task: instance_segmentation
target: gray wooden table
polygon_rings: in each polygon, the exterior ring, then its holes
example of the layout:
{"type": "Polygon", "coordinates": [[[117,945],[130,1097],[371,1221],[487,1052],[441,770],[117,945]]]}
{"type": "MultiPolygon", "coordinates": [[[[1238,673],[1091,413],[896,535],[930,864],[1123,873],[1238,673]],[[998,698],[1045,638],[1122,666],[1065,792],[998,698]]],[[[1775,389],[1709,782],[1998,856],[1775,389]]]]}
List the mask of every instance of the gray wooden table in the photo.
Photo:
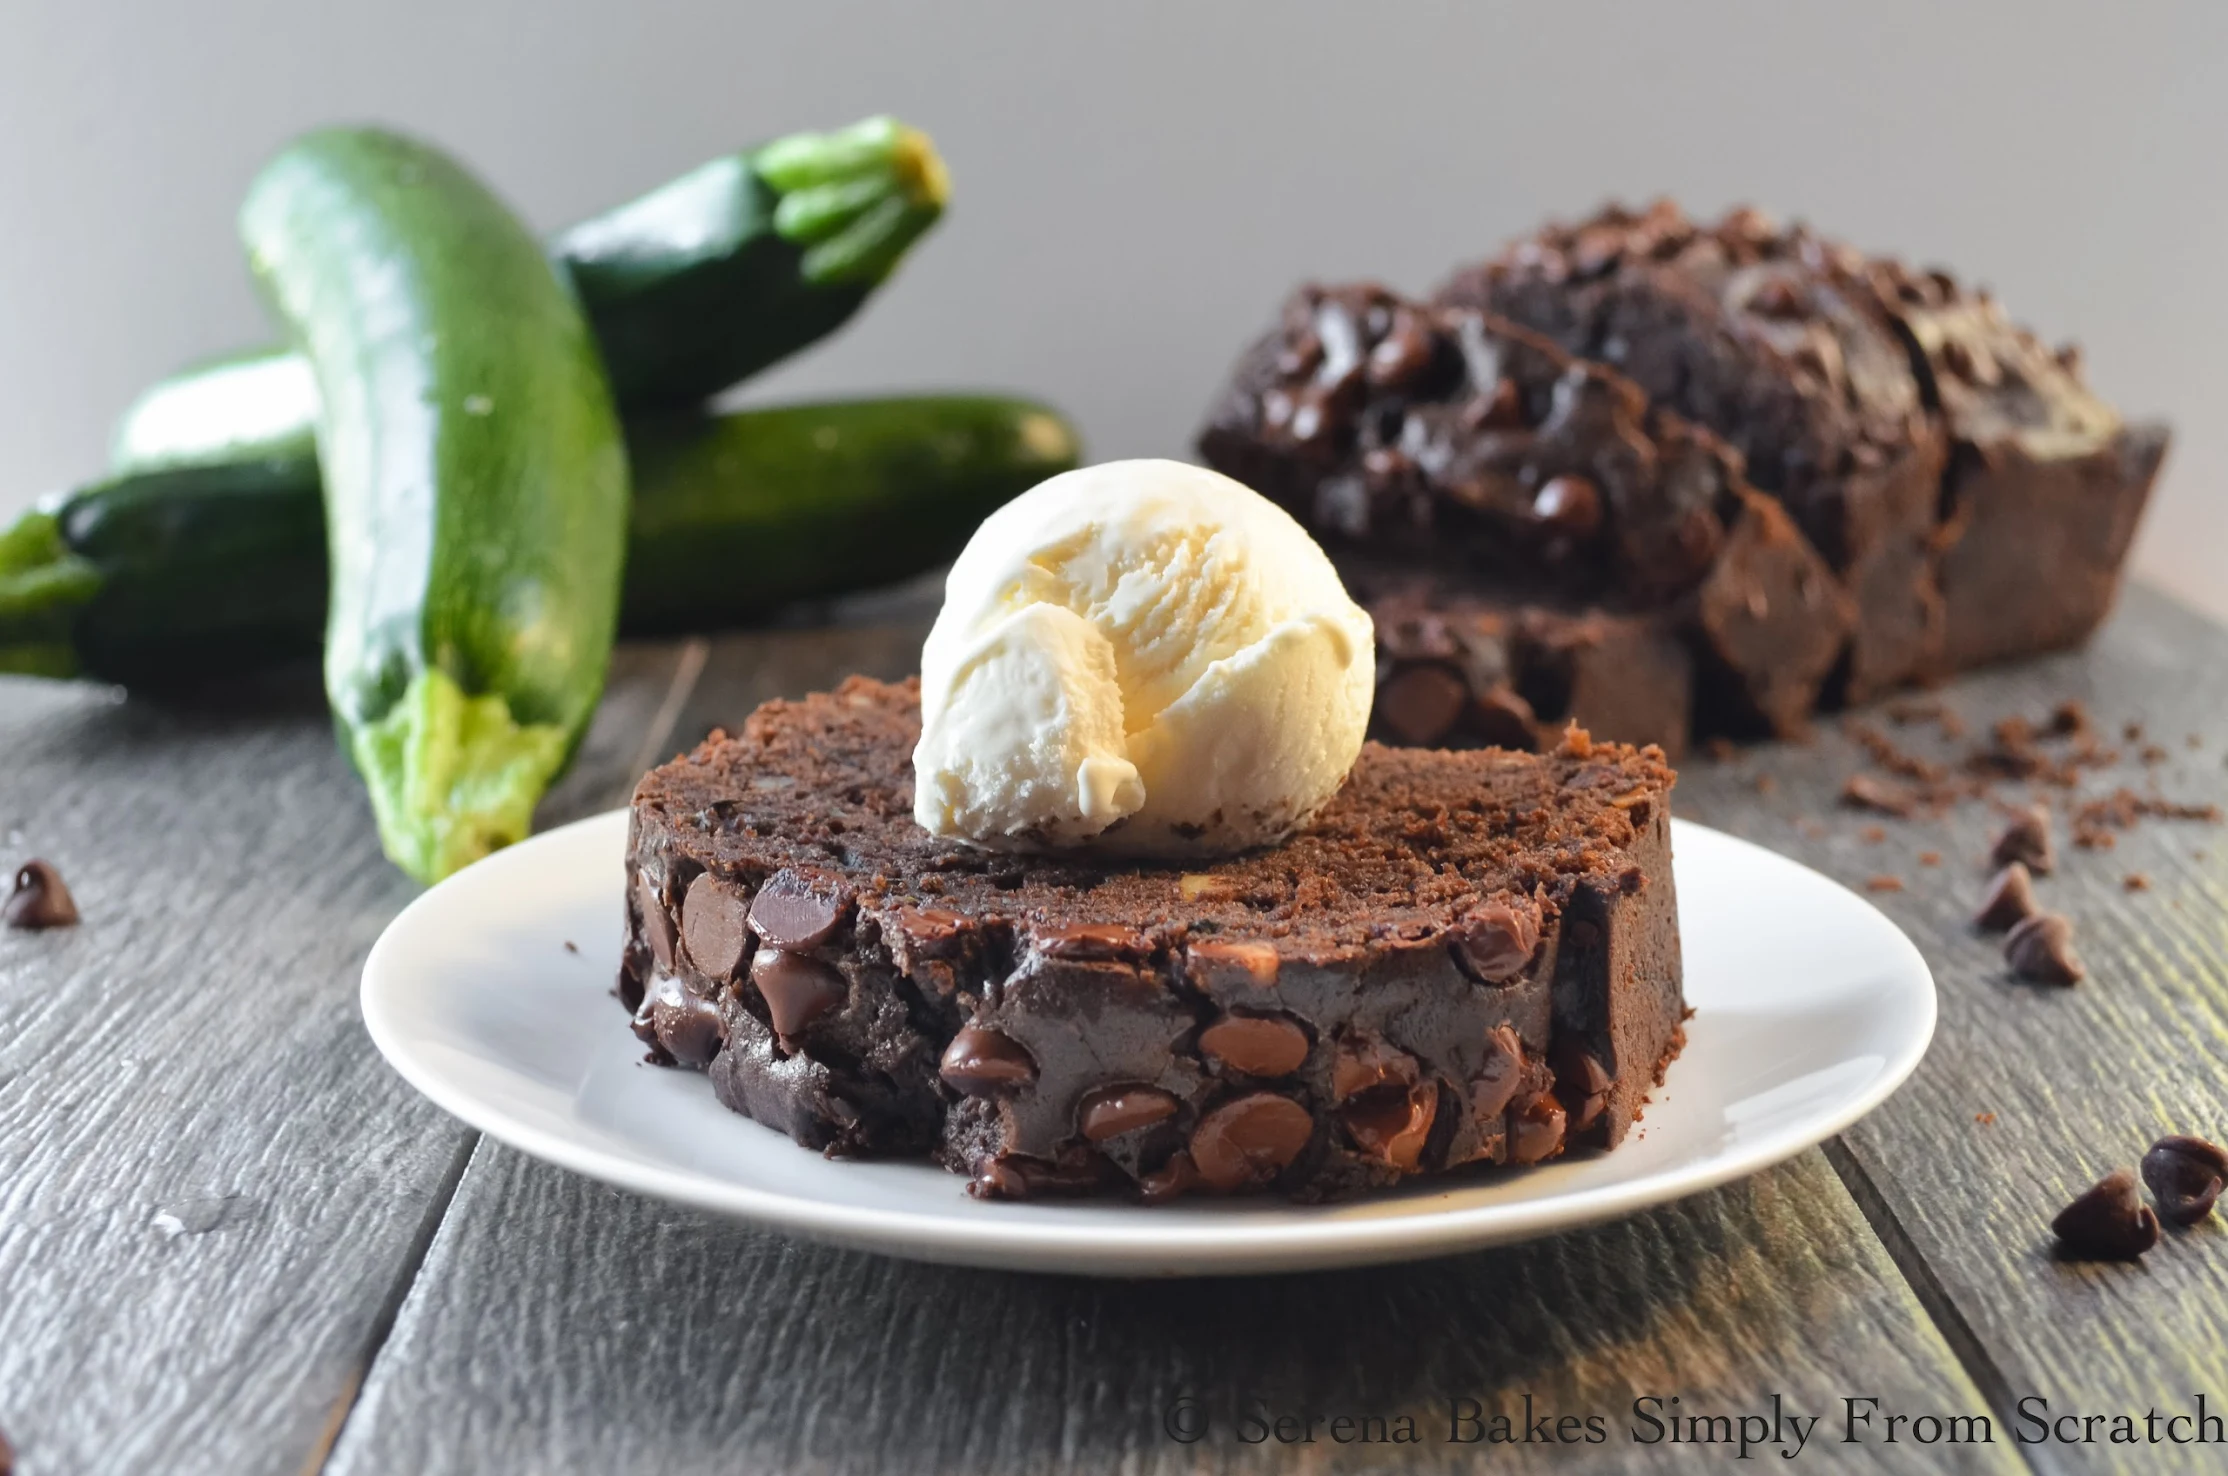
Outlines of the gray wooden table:
{"type": "MultiPolygon", "coordinates": [[[[1855,885],[1896,877],[1876,899],[1922,946],[1942,989],[1941,1031],[1914,1081],[1851,1133],[1755,1178],[1608,1226],[1509,1249],[1373,1271],[1196,1283],[1097,1282],[924,1267],[798,1243],[601,1187],[483,1140],[415,1095],[374,1054],[355,1010],[357,971],[373,938],[414,889],[382,861],[310,683],[278,679],[189,706],[159,706],[84,688],[0,680],[0,859],[48,856],[75,887],[85,924],[49,934],[0,933],[0,1422],[27,1476],[94,1473],[1357,1471],[1506,1469],[1692,1470],[1735,1455],[1723,1446],[1635,1442],[1634,1400],[1677,1396],[1681,1413],[1820,1415],[1798,1469],[2128,1471],[2228,1469],[2228,1446],[2110,1445],[2108,1424],[2058,1426],[2097,1442],[2020,1444],[2021,1410],[2080,1415],[2228,1413],[2228,1233],[2218,1223],[2172,1236],[2137,1267],[2056,1261],[2044,1225],[2068,1194],[2166,1131],[2228,1134],[2228,834],[2206,823],[2151,821],[2103,851],[2070,850],[2046,900],[2075,917],[2092,977],[2070,992],[2016,985],[1966,922],[1994,817],[1978,805],[1933,820],[1881,821],[1833,803],[1861,756],[1845,732],[1686,766],[1678,811],[1780,849],[1855,885]],[[1453,1443],[1500,1412],[1542,1435],[1561,1414],[1604,1416],[1602,1443],[1453,1443]],[[1412,1417],[1421,1444],[1338,1443],[1331,1416],[1412,1417]],[[1314,1443],[1285,1444],[1262,1417],[1319,1415],[1314,1443]],[[1849,1400],[1873,1418],[1843,1442],[1849,1400]]],[[[900,599],[810,627],[624,650],[592,738],[546,819],[619,805],[639,771],[770,696],[911,667],[929,608],[900,599]]],[[[2120,768],[2090,779],[2210,803],[2228,799],[2228,632],[2139,589],[2089,651],[1968,679],[1943,695],[1972,727],[2078,696],[2107,724],[2143,723],[2120,768]]]]}

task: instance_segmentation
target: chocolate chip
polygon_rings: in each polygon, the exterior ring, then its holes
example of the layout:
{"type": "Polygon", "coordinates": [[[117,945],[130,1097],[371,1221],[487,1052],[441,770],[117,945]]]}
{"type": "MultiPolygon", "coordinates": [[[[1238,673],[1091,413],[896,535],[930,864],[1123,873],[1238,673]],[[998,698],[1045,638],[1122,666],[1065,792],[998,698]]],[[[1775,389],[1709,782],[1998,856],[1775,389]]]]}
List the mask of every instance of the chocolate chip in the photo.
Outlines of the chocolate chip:
{"type": "Polygon", "coordinates": [[[2068,1204],[2050,1223],[2065,1253],[2080,1259],[2136,1259],[2157,1243],[2160,1233],[2159,1219],[2150,1207],[2141,1203],[2133,1173],[2124,1168],[2113,1171],[2068,1204]]]}
{"type": "Polygon", "coordinates": [[[1599,491],[1589,479],[1573,475],[1553,477],[1540,487],[1531,504],[1531,515],[1536,522],[1555,534],[1575,538],[1587,538],[1600,528],[1603,518],[1603,502],[1599,491]]]}
{"type": "Polygon", "coordinates": [[[1571,1095],[1582,1097],[1598,1095],[1608,1091],[1615,1081],[1610,1071],[1594,1053],[1566,1037],[1558,1042],[1552,1054],[1557,1082],[1571,1095]]]}
{"type": "Polygon", "coordinates": [[[1305,1030],[1290,1019],[1268,1016],[1229,1015],[1206,1028],[1198,1039],[1201,1052],[1244,1074],[1264,1078],[1282,1077],[1298,1069],[1308,1054],[1310,1042],[1305,1030]]]}
{"type": "Polygon", "coordinates": [[[1430,365],[1434,356],[1434,341],[1425,326],[1411,312],[1397,313],[1388,335],[1370,351],[1366,363],[1366,378],[1373,387],[1398,390],[1412,384],[1430,365]]]}
{"type": "Polygon", "coordinates": [[[1349,1034],[1339,1038],[1335,1045],[1331,1073],[1331,1089],[1333,1102],[1342,1102],[1378,1087],[1394,1084],[1404,1088],[1415,1083],[1418,1073],[1415,1059],[1372,1034],[1358,1035],[1349,1034]]]}
{"type": "Polygon", "coordinates": [[[785,1042],[795,1037],[816,1018],[843,1004],[849,995],[844,979],[833,967],[807,956],[779,948],[760,948],[752,958],[749,978],[764,1000],[774,1030],[785,1042]]]}
{"type": "Polygon", "coordinates": [[[1268,943],[1203,940],[1190,943],[1186,949],[1187,974],[1193,982],[1204,988],[1240,985],[1262,988],[1272,987],[1278,978],[1279,958],[1274,946],[1268,943]]]}
{"type": "Polygon", "coordinates": [[[2002,951],[2014,972],[2023,978],[2042,983],[2072,985],[2085,977],[2085,968],[2072,947],[2072,923],[2060,914],[2038,913],[2015,924],[2005,938],[2002,951]]]}
{"type": "Polygon", "coordinates": [[[1084,1139],[1095,1144],[1165,1121],[1178,1111],[1178,1102],[1172,1094],[1154,1087],[1116,1085],[1095,1089],[1083,1098],[1078,1109],[1078,1125],[1084,1139]]]}
{"type": "Polygon", "coordinates": [[[657,887],[646,873],[638,872],[635,881],[635,901],[642,925],[642,932],[661,971],[670,974],[674,968],[675,948],[675,935],[671,918],[666,911],[657,887]]]}
{"type": "Polygon", "coordinates": [[[2023,862],[2013,861],[2001,869],[1991,880],[1973,920],[1976,927],[1986,931],[2004,931],[2037,912],[2029,869],[2023,862]]]}
{"type": "Polygon", "coordinates": [[[648,1015],[658,1044],[679,1063],[691,1066],[708,1065],[724,1043],[724,1029],[717,1005],[689,991],[678,982],[669,980],[648,999],[648,1015]]]}
{"type": "Polygon", "coordinates": [[[852,903],[848,890],[839,879],[808,876],[788,868],[775,873],[760,889],[750,905],[749,924],[759,937],[777,948],[802,953],[821,946],[834,934],[852,903]]]}
{"type": "Polygon", "coordinates": [[[1346,1106],[1340,1118],[1359,1150],[1378,1159],[1403,1172],[1416,1172],[1436,1115],[1438,1096],[1436,1085],[1424,1081],[1404,1091],[1375,1091],[1346,1106]]]}
{"type": "Polygon", "coordinates": [[[1538,947],[1540,931],[1537,913],[1529,904],[1494,902],[1473,909],[1458,922],[1451,942],[1457,959],[1472,976],[1489,983],[1500,983],[1517,976],[1530,962],[1538,947]]]}
{"type": "Polygon", "coordinates": [[[900,911],[889,921],[901,935],[904,945],[914,952],[927,957],[948,957],[957,953],[959,944],[975,925],[965,914],[938,908],[919,908],[900,911]]]}
{"type": "Polygon", "coordinates": [[[1512,688],[1500,685],[1475,699],[1468,718],[1468,726],[1478,739],[1487,745],[1517,751],[1533,751],[1538,747],[1537,720],[1532,705],[1512,688]]]}
{"type": "Polygon", "coordinates": [[[1532,1100],[1513,1116],[1509,1129],[1508,1162],[1521,1165],[1535,1164],[1549,1158],[1561,1149],[1565,1137],[1566,1119],[1564,1110],[1552,1095],[1542,1094],[1532,1100]]]}
{"type": "Polygon", "coordinates": [[[2003,866],[2015,861],[2024,863],[2033,874],[2047,875],[2054,869],[2054,850],[2047,811],[2038,805],[2018,812],[1993,844],[1991,858],[1994,865],[2003,866]]]}
{"type": "Polygon", "coordinates": [[[1207,1114],[1196,1127],[1190,1145],[1190,1156],[1204,1184],[1224,1192],[1265,1183],[1300,1154],[1313,1134],[1313,1121],[1306,1109],[1293,1100],[1271,1093],[1257,1093],[1232,1099],[1207,1114]]]}
{"type": "Polygon", "coordinates": [[[12,891],[0,909],[0,916],[10,928],[34,930],[76,925],[80,918],[72,896],[57,869],[43,859],[31,859],[16,870],[12,891]]]}
{"type": "Polygon", "coordinates": [[[1566,1110],[1571,1114],[1567,1128],[1570,1133],[1579,1133],[1591,1128],[1606,1113],[1609,1099],[1607,1091],[1576,1099],[1566,1110]]]}
{"type": "Polygon", "coordinates": [[[1148,1205],[1164,1203],[1179,1197],[1199,1184],[1200,1178],[1190,1153],[1178,1149],[1161,1168],[1141,1176],[1138,1181],[1141,1201],[1148,1205]]]}
{"type": "Polygon", "coordinates": [[[692,881],[683,901],[681,939],[689,959],[702,974],[717,980],[731,980],[743,962],[750,945],[750,898],[741,888],[706,871],[692,881]]]}
{"type": "Polygon", "coordinates": [[[959,1030],[941,1057],[940,1074],[945,1082],[967,1095],[980,1096],[1026,1085],[1036,1078],[1037,1067],[1024,1047],[1002,1032],[989,1027],[969,1025],[959,1030]]]}
{"type": "Polygon", "coordinates": [[[1038,951],[1047,957],[1075,960],[1132,960],[1142,957],[1148,950],[1144,938],[1133,929],[1114,925],[1079,924],[1038,929],[1031,936],[1038,951]]]}
{"type": "Polygon", "coordinates": [[[2141,1175],[2156,1202],[2159,1218],[2178,1226],[2193,1225],[2208,1216],[2228,1183],[2228,1150],[2203,1139],[2182,1135],[2170,1135],[2155,1142],[2141,1161],[2141,1175]]]}
{"type": "Polygon", "coordinates": [[[1433,747],[1450,732],[1469,701],[1469,690],[1459,675],[1438,664],[1419,664],[1400,670],[1379,688],[1373,711],[1386,730],[1406,746],[1433,747]]]}
{"type": "Polygon", "coordinates": [[[1523,1081],[1523,1053],[1520,1040],[1513,1027],[1503,1024],[1487,1034],[1485,1060],[1470,1082],[1471,1109],[1481,1123],[1490,1123],[1504,1114],[1523,1081]]]}
{"type": "Polygon", "coordinates": [[[1014,1154],[997,1156],[982,1165],[967,1187],[970,1194],[980,1198],[1026,1199],[1048,1195],[1071,1195],[1091,1192],[1104,1181],[1107,1165],[1093,1153],[1083,1150],[1055,1161],[1014,1154]]]}

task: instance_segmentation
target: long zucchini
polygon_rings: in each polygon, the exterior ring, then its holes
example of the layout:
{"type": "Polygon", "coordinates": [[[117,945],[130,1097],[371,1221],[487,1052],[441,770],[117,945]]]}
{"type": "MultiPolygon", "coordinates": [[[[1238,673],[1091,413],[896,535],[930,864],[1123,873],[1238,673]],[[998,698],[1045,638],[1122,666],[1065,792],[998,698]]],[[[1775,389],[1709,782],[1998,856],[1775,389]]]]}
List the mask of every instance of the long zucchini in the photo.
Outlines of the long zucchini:
{"type": "MultiPolygon", "coordinates": [[[[634,201],[557,234],[545,247],[571,282],[598,338],[613,393],[623,407],[670,407],[700,401],[831,333],[850,318],[940,215],[949,189],[945,168],[928,136],[891,118],[872,118],[833,132],[797,134],[711,161],[634,201]]],[[[118,475],[180,466],[313,457],[317,390],[308,366],[288,349],[264,349],[193,366],[154,385],[128,408],[113,433],[109,470],[118,475]]]]}
{"type": "MultiPolygon", "coordinates": [[[[627,426],[633,486],[621,631],[636,635],[725,628],[755,619],[788,600],[832,595],[911,575],[953,556],[983,516],[1029,486],[1078,464],[1078,436],[1057,411],[1030,401],[984,395],[853,400],[635,420],[627,426]]],[[[0,532],[0,672],[79,676],[153,690],[187,687],[317,652],[326,608],[325,545],[315,464],[282,459],[128,474],[63,494],[0,532]]]]}
{"type": "Polygon", "coordinates": [[[325,651],[326,691],[343,744],[366,783],[387,855],[416,878],[434,881],[527,832],[533,807],[582,738],[600,695],[616,624],[629,484],[620,427],[595,341],[569,288],[519,221],[475,179],[437,149],[378,129],[327,129],[298,139],[258,174],[240,211],[240,236],[261,289],[314,372],[331,584],[325,651]]]}

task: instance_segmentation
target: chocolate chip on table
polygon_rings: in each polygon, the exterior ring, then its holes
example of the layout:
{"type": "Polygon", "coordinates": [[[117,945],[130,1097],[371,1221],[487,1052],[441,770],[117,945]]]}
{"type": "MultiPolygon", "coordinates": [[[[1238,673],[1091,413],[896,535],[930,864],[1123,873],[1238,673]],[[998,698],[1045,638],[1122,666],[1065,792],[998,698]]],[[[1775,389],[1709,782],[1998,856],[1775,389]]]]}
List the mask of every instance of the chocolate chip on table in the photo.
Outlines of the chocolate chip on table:
{"type": "Polygon", "coordinates": [[[775,947],[801,953],[823,945],[841,924],[851,900],[841,881],[813,878],[785,868],[771,876],[750,902],[749,923],[758,936],[775,947]]]}
{"type": "Polygon", "coordinates": [[[1035,1062],[1020,1044],[994,1028],[969,1025],[958,1031],[940,1059],[940,1075],[947,1084],[968,1095],[979,1096],[1028,1084],[1038,1074],[1035,1062]]]}
{"type": "Polygon", "coordinates": [[[56,868],[44,860],[32,858],[17,869],[11,893],[0,908],[0,916],[10,928],[33,930],[76,925],[80,919],[73,897],[56,868]]]}
{"type": "Polygon", "coordinates": [[[2072,923],[2060,914],[2037,913],[2015,924],[2005,938],[2002,952],[2016,975],[2035,982],[2070,986],[2085,977],[2086,970],[2072,947],[2072,923]]]}
{"type": "Polygon", "coordinates": [[[1300,1155],[1313,1133],[1313,1121],[1305,1108],[1290,1099],[1273,1093],[1255,1093],[1225,1102],[1206,1115],[1193,1132],[1189,1156],[1203,1183],[1217,1190],[1230,1191],[1264,1184],[1300,1155]]]}
{"type": "Polygon", "coordinates": [[[1539,943],[1539,923],[1535,912],[1527,906],[1496,902],[1475,908],[1463,918],[1453,944],[1458,959],[1476,977],[1488,983],[1501,983],[1519,974],[1531,960],[1539,943]]]}
{"type": "Polygon", "coordinates": [[[2015,860],[2002,868],[1990,881],[1973,919],[1974,925],[1984,931],[2005,931],[2037,912],[2030,873],[2025,863],[2015,860]]]}
{"type": "Polygon", "coordinates": [[[2163,1136],[2147,1151],[2141,1163],[2142,1179],[2151,1191],[2160,1219],[2178,1226],[2193,1225],[2208,1216],[2228,1183],[2228,1150],[2203,1139],[2184,1135],[2163,1136]]]}
{"type": "Polygon", "coordinates": [[[1078,1126],[1083,1137],[1094,1145],[1167,1120],[1176,1114],[1179,1105],[1172,1094],[1150,1086],[1116,1085],[1095,1090],[1084,1097],[1078,1108],[1078,1126]]]}
{"type": "Polygon", "coordinates": [[[2113,1171],[2074,1199],[2050,1223],[2065,1253],[2083,1259],[2135,1259],[2155,1245],[2161,1232],[2157,1214],[2140,1200],[2134,1173],[2124,1168],[2113,1171]]]}
{"type": "Polygon", "coordinates": [[[741,887],[705,871],[693,880],[683,898],[681,940],[689,958],[700,972],[718,981],[732,979],[749,951],[750,935],[748,920],[751,909],[750,897],[741,887]]]}
{"type": "Polygon", "coordinates": [[[777,1035],[786,1042],[801,1033],[813,1020],[846,1002],[849,990],[841,974],[828,964],[799,953],[770,947],[758,950],[751,962],[750,979],[766,1003],[770,1021],[777,1035]]]}
{"type": "Polygon", "coordinates": [[[1992,863],[2002,867],[2014,861],[2023,862],[2033,874],[2046,875],[2054,870],[2055,853],[2050,831],[2048,812],[2039,806],[2033,806],[2016,813],[1993,844],[1991,854],[1992,863]]]}
{"type": "Polygon", "coordinates": [[[1311,1042],[1304,1029],[1292,1020],[1271,1016],[1228,1015],[1209,1026],[1199,1036],[1200,1051],[1239,1072],[1261,1078],[1281,1077],[1297,1070],[1307,1057],[1311,1042]]]}

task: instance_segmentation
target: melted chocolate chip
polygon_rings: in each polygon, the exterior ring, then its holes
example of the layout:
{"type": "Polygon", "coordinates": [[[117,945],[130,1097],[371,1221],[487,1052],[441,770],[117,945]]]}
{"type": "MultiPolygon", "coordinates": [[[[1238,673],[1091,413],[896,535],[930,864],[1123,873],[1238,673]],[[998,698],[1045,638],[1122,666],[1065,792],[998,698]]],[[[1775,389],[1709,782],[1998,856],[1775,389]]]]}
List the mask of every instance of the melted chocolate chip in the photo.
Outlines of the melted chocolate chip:
{"type": "Polygon", "coordinates": [[[2016,975],[2035,982],[2069,986],[2085,977],[2085,968],[2072,947],[2072,923],[2060,914],[2038,913],[2015,924],[2007,935],[2003,945],[2004,956],[2016,975]]]}
{"type": "Polygon", "coordinates": [[[56,868],[44,860],[33,859],[24,863],[15,873],[12,891],[0,909],[0,916],[10,928],[36,930],[76,925],[79,915],[73,897],[56,868]]]}
{"type": "Polygon", "coordinates": [[[2156,1202],[2159,1218],[2178,1226],[2193,1225],[2208,1216],[2228,1183],[2228,1150],[2203,1139],[2179,1134],[2161,1138],[2147,1151],[2141,1163],[2142,1177],[2156,1202]]]}
{"type": "Polygon", "coordinates": [[[907,947],[926,957],[944,957],[957,953],[959,943],[974,925],[964,914],[940,908],[920,908],[901,911],[889,923],[900,932],[907,947]]]}
{"type": "Polygon", "coordinates": [[[1161,1168],[1141,1176],[1137,1182],[1142,1202],[1148,1205],[1164,1203],[1179,1197],[1200,1183],[1199,1174],[1189,1153],[1178,1149],[1161,1168]]]}
{"type": "Polygon", "coordinates": [[[969,1025],[958,1031],[940,1059],[940,1075],[945,1082],[965,1094],[980,1096],[1023,1086],[1036,1079],[1037,1067],[1025,1048],[1004,1033],[989,1027],[969,1025]]]}
{"type": "Polygon", "coordinates": [[[834,968],[818,960],[783,949],[769,947],[758,950],[751,961],[750,978],[766,1004],[770,1020],[777,1035],[788,1042],[814,1020],[847,1001],[848,991],[844,979],[834,968]]]}
{"type": "Polygon", "coordinates": [[[2155,1245],[2161,1232],[2158,1217],[2150,1207],[2141,1203],[2133,1173],[2124,1168],[2115,1170],[2073,1200],[2050,1223],[2064,1253],[2077,1258],[2104,1259],[2135,1259],[2155,1245]]]}
{"type": "Polygon", "coordinates": [[[1513,1027],[1501,1024],[1488,1034],[1486,1059],[1470,1083],[1470,1097],[1473,1112],[1482,1124],[1500,1118],[1507,1110],[1523,1079],[1523,1055],[1521,1043],[1513,1027]]]}
{"type": "Polygon", "coordinates": [[[1490,983],[1502,983],[1518,975],[1530,962],[1539,944],[1539,921],[1535,910],[1525,903],[1494,902],[1475,908],[1462,919],[1452,944],[1458,959],[1474,977],[1490,983]]]}
{"type": "Polygon", "coordinates": [[[1099,1088],[1084,1097],[1078,1108],[1078,1125],[1083,1138],[1095,1144],[1165,1121],[1177,1114],[1178,1102],[1170,1093],[1152,1087],[1118,1085],[1099,1088]]]}
{"type": "Polygon", "coordinates": [[[748,895],[736,885],[704,871],[691,882],[683,902],[681,940],[689,958],[700,972],[715,980],[731,980],[742,965],[750,946],[749,914],[752,907],[748,895]]]}
{"type": "Polygon", "coordinates": [[[838,879],[811,877],[786,868],[772,875],[750,903],[749,924],[760,938],[780,949],[802,953],[821,946],[831,937],[845,917],[852,902],[847,888],[838,879]]]}
{"type": "Polygon", "coordinates": [[[1046,956],[1060,959],[1105,961],[1132,960],[1142,957],[1148,950],[1144,939],[1133,929],[1114,925],[1078,924],[1069,926],[1038,929],[1032,934],[1036,949],[1046,956]]]}
{"type": "Polygon", "coordinates": [[[1509,1123],[1508,1162],[1521,1165],[1535,1164],[1552,1156],[1562,1148],[1566,1130],[1566,1113],[1551,1095],[1541,1094],[1514,1114],[1509,1123]]]}
{"type": "Polygon", "coordinates": [[[1279,961],[1274,945],[1260,942],[1230,942],[1203,940],[1190,943],[1186,949],[1187,971],[1192,981],[1206,988],[1240,984],[1263,988],[1273,987],[1278,975],[1279,961]]]}
{"type": "Polygon", "coordinates": [[[1227,1101],[1206,1115],[1195,1129],[1190,1146],[1190,1157],[1203,1183],[1225,1192],[1266,1183],[1301,1154],[1313,1133],[1313,1122],[1306,1109],[1291,1099],[1271,1093],[1256,1093],[1227,1101]]]}
{"type": "Polygon", "coordinates": [[[2015,860],[2002,868],[1991,880],[1973,919],[1975,926],[1985,931],[2005,931],[2037,912],[2029,870],[2024,863],[2015,860]]]}
{"type": "Polygon", "coordinates": [[[1438,1092],[1434,1084],[1424,1081],[1405,1091],[1374,1091],[1346,1106],[1340,1118],[1357,1148],[1403,1172],[1417,1172],[1436,1115],[1438,1092]]]}
{"type": "Polygon", "coordinates": [[[1199,1039],[1201,1052],[1244,1074],[1264,1078],[1283,1077],[1298,1069],[1306,1058],[1311,1044],[1303,1027],[1282,1017],[1230,1015],[1203,1030],[1199,1039]]]}
{"type": "Polygon", "coordinates": [[[1410,1086],[1419,1078],[1415,1059],[1372,1035],[1360,1036],[1347,1035],[1336,1044],[1331,1071],[1331,1088],[1334,1102],[1342,1102],[1387,1084],[1410,1086]]]}
{"type": "Polygon", "coordinates": [[[1992,845],[1991,858],[1994,864],[2004,866],[2016,861],[2023,863],[2033,874],[2046,875],[2053,871],[2055,855],[2047,811],[2038,806],[2019,811],[1992,845]]]}
{"type": "Polygon", "coordinates": [[[696,995],[674,981],[669,981],[648,1000],[648,1015],[657,1043],[680,1064],[699,1067],[709,1064],[726,1040],[720,1012],[713,1002],[696,995]]]}
{"type": "Polygon", "coordinates": [[[642,930],[661,972],[671,973],[675,964],[675,935],[672,920],[666,911],[657,887],[646,873],[638,872],[635,881],[635,897],[637,910],[642,920],[642,930]]]}

